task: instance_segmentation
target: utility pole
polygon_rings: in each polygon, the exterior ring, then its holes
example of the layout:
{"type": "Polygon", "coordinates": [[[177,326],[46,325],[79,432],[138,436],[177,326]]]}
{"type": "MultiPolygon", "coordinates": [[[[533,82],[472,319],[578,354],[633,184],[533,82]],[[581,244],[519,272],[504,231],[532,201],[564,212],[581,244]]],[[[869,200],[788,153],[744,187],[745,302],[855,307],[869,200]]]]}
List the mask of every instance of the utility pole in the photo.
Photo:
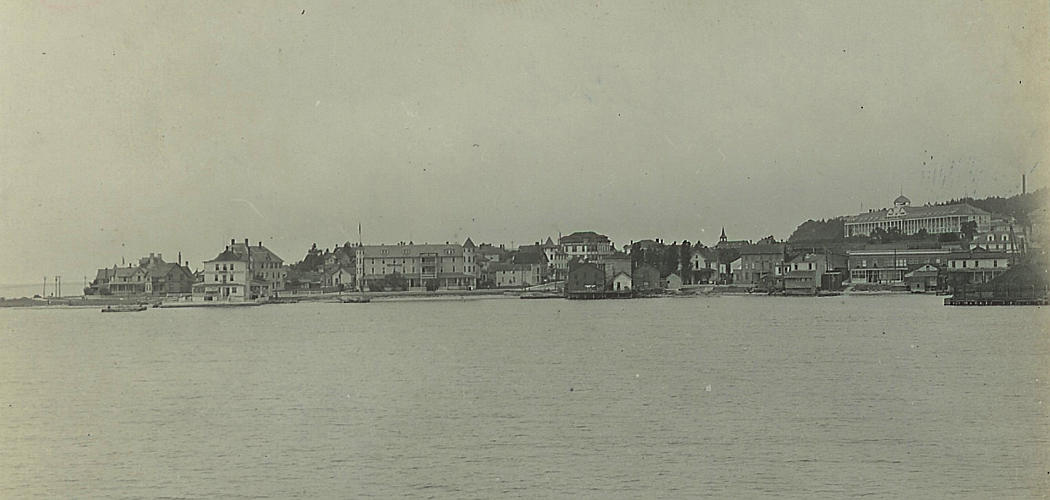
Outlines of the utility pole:
{"type": "Polygon", "coordinates": [[[43,286],[41,296],[46,298],[46,293],[47,277],[46,274],[43,278],[43,286]]]}

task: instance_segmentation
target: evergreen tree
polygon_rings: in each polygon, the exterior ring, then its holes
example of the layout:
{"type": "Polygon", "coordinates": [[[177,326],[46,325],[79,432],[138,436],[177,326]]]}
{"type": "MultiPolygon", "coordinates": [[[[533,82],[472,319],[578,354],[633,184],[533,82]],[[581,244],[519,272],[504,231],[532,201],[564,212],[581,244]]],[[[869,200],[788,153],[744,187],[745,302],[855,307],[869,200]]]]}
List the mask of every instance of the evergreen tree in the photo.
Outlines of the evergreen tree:
{"type": "Polygon", "coordinates": [[[692,284],[693,278],[693,274],[691,266],[692,254],[693,248],[691,244],[688,240],[684,240],[679,248],[679,264],[681,271],[681,277],[684,284],[692,284]]]}

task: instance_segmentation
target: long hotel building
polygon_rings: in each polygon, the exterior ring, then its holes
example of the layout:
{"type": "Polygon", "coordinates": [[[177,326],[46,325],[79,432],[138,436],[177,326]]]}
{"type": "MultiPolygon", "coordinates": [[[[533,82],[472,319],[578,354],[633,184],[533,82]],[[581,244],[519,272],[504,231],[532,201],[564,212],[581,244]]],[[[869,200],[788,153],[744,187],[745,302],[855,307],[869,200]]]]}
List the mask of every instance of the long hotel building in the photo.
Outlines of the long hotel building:
{"type": "Polygon", "coordinates": [[[375,282],[385,280],[387,276],[396,274],[404,278],[409,289],[422,289],[430,285],[442,289],[468,290],[476,288],[478,274],[474,243],[469,238],[461,245],[452,243],[438,244],[422,244],[402,243],[390,245],[368,245],[356,247],[356,277],[359,287],[367,291],[375,282]]]}
{"type": "Polygon", "coordinates": [[[908,198],[902,195],[895,200],[892,208],[869,212],[845,218],[844,236],[867,236],[878,227],[887,231],[895,227],[902,234],[909,235],[925,231],[930,234],[960,232],[963,222],[976,221],[978,231],[983,232],[988,231],[991,223],[991,214],[968,204],[958,204],[939,206],[928,206],[912,207],[908,198]]]}

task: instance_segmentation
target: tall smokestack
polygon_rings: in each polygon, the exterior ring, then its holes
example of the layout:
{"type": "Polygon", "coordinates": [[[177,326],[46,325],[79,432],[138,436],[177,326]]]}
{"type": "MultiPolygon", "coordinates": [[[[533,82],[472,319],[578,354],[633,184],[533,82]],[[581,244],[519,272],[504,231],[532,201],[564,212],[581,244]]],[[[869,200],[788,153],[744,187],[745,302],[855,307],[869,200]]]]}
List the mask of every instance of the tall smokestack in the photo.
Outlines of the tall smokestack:
{"type": "Polygon", "coordinates": [[[1022,174],[1022,194],[1026,194],[1026,174],[1022,174]]]}

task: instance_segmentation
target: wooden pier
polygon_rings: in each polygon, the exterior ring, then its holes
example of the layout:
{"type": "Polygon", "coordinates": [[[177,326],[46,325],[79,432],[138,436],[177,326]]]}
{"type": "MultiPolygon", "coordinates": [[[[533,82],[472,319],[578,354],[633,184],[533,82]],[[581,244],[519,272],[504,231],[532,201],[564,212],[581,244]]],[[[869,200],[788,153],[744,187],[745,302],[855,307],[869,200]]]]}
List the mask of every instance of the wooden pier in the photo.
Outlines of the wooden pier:
{"type": "Polygon", "coordinates": [[[1048,299],[1044,298],[957,298],[949,297],[944,299],[944,305],[949,306],[1009,306],[1048,305],[1048,299]]]}

